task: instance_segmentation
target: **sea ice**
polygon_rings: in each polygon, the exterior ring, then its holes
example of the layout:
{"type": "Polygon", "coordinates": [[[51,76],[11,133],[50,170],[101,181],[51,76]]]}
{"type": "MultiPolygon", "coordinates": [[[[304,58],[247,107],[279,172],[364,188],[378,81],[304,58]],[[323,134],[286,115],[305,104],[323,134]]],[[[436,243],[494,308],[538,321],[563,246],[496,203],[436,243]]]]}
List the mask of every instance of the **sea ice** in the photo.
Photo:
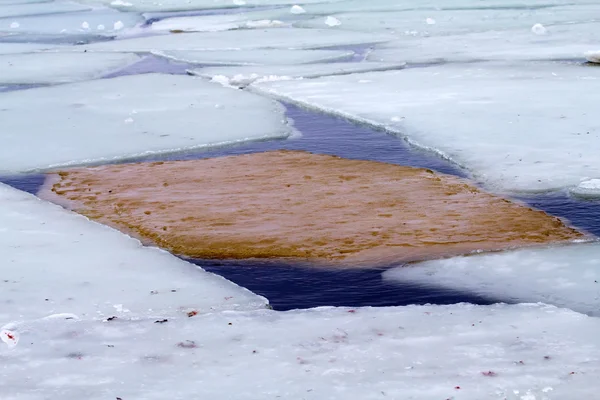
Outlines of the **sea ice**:
{"type": "Polygon", "coordinates": [[[230,89],[188,76],[146,74],[5,93],[0,93],[0,109],[4,110],[2,118],[3,143],[0,147],[0,171],[21,171],[56,166],[113,160],[151,153],[176,151],[198,147],[268,138],[283,138],[289,136],[291,128],[285,123],[283,107],[276,102],[246,92],[232,93],[230,89]]]}
{"type": "Polygon", "coordinates": [[[53,49],[56,50],[62,47],[48,44],[21,43],[16,43],[0,42],[0,55],[12,54],[27,53],[31,53],[43,50],[53,49]]]}
{"type": "Polygon", "coordinates": [[[225,66],[194,69],[187,72],[195,75],[215,80],[228,86],[240,87],[244,87],[254,82],[308,78],[314,78],[322,76],[337,75],[343,75],[369,71],[381,71],[399,69],[403,68],[405,64],[395,64],[368,62],[362,62],[360,63],[329,63],[294,65],[243,66],[225,66]]]}
{"type": "Polygon", "coordinates": [[[0,84],[30,84],[63,83],[98,78],[115,71],[142,59],[134,54],[118,53],[31,53],[26,54],[0,55],[0,84]]]}
{"type": "MultiPolygon", "coordinates": [[[[244,7],[269,6],[291,6],[298,0],[196,0],[192,1],[188,0],[161,0],[160,2],[153,0],[130,0],[124,2],[109,0],[81,0],[82,2],[94,4],[100,2],[108,6],[125,11],[148,12],[179,11],[185,11],[215,9],[220,9],[244,7]]],[[[302,4],[320,3],[324,0],[303,0],[302,4]]],[[[327,0],[330,2],[342,0],[327,0]]]]}
{"type": "Polygon", "coordinates": [[[342,50],[296,50],[274,49],[255,49],[257,50],[201,51],[153,51],[152,53],[156,55],[174,60],[193,64],[216,65],[281,65],[318,63],[328,61],[338,61],[350,58],[355,52],[342,50]]]}
{"type": "Polygon", "coordinates": [[[572,309],[576,311],[600,317],[600,242],[568,245],[549,248],[526,249],[429,261],[404,267],[399,267],[384,273],[384,279],[417,283],[426,286],[450,288],[464,290],[501,301],[510,302],[542,302],[572,309]]]}
{"type": "MultiPolygon", "coordinates": [[[[69,313],[53,317],[62,320],[75,318],[101,320],[112,316],[134,318],[175,317],[191,310],[201,313],[230,309],[254,309],[264,307],[266,300],[218,276],[208,273],[161,250],[142,246],[138,241],[105,226],[90,221],[83,217],[41,200],[34,196],[0,184],[0,252],[2,256],[0,302],[4,305],[0,310],[0,329],[14,330],[12,325],[61,313],[69,313]]],[[[48,343],[49,337],[41,337],[37,344],[48,343]]],[[[0,341],[0,354],[4,354],[0,341]]]]}
{"type": "MultiPolygon", "coordinates": [[[[173,316],[141,318],[120,313],[115,320],[33,320],[16,327],[22,339],[14,349],[0,348],[2,359],[12,367],[0,370],[3,398],[14,400],[40,400],[52,397],[97,400],[111,398],[156,400],[201,398],[212,399],[259,399],[274,398],[297,399],[409,399],[430,400],[449,399],[476,400],[487,399],[510,400],[591,399],[596,394],[600,360],[600,320],[567,310],[536,304],[480,306],[459,304],[450,306],[414,306],[390,308],[324,308],[279,312],[267,310],[200,313],[191,318],[173,316]]],[[[166,293],[161,301],[174,304],[166,293]]]]}
{"type": "Polygon", "coordinates": [[[111,10],[66,13],[54,15],[18,17],[19,26],[12,28],[10,26],[14,19],[0,19],[0,31],[15,33],[34,35],[47,35],[56,36],[79,35],[88,35],[92,34],[101,35],[109,35],[114,33],[119,30],[115,25],[118,22],[128,27],[132,27],[144,21],[142,17],[136,14],[130,13],[122,13],[111,10]],[[98,30],[95,28],[101,24],[112,29],[98,30]],[[86,24],[89,28],[85,28],[86,24]]]}
{"type": "Polygon", "coordinates": [[[600,65],[600,50],[598,51],[587,51],[585,54],[586,59],[590,62],[595,63],[599,63],[600,65]]]}
{"type": "Polygon", "coordinates": [[[289,82],[264,82],[251,85],[255,90],[314,108],[378,126],[406,137],[410,142],[424,148],[431,149],[469,170],[475,178],[487,184],[490,189],[499,191],[526,192],[552,190],[578,185],[583,178],[600,176],[600,158],[597,153],[600,143],[600,122],[597,117],[596,91],[589,89],[600,82],[600,69],[564,63],[493,64],[475,65],[444,65],[398,71],[376,72],[289,82]],[[399,116],[404,118],[396,121],[391,118],[399,116]],[[358,81],[367,81],[358,86],[358,81]]]}
{"type": "Polygon", "coordinates": [[[293,14],[297,15],[306,13],[306,10],[302,7],[298,5],[293,5],[290,10],[290,13],[293,14]]]}
{"type": "Polygon", "coordinates": [[[83,46],[75,46],[70,49],[74,51],[101,51],[124,52],[142,52],[174,50],[184,51],[195,50],[240,50],[263,49],[312,49],[335,46],[378,43],[388,41],[391,37],[384,35],[376,35],[348,32],[338,32],[334,30],[322,29],[309,29],[279,28],[260,30],[256,29],[215,32],[174,34],[101,42],[83,46]]]}
{"type": "Polygon", "coordinates": [[[600,179],[589,179],[582,182],[578,185],[571,189],[571,193],[575,195],[580,197],[593,198],[600,197],[600,179]]]}

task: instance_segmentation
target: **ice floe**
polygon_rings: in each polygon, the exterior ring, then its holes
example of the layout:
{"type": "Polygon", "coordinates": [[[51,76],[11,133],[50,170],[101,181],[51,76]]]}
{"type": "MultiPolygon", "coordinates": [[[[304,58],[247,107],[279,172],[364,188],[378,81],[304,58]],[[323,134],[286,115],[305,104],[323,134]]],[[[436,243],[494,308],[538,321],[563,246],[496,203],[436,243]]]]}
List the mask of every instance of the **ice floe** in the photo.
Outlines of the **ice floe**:
{"type": "Polygon", "coordinates": [[[102,42],[83,46],[74,46],[71,51],[102,51],[125,52],[145,52],[167,50],[239,50],[262,49],[314,49],[333,46],[376,43],[388,41],[391,37],[384,35],[380,35],[350,32],[340,32],[324,29],[307,29],[280,28],[276,29],[266,29],[238,30],[218,32],[190,33],[173,34],[102,42]]]}
{"type": "Polygon", "coordinates": [[[1,370],[3,397],[16,400],[40,400],[54,394],[69,399],[84,398],[92,400],[111,398],[155,400],[169,398],[217,398],[255,399],[259,398],[320,399],[354,398],[359,399],[395,398],[432,400],[447,399],[482,400],[585,399],[596,391],[600,357],[599,320],[570,311],[543,305],[512,305],[478,306],[461,304],[450,306],[413,306],[393,308],[326,308],[280,312],[267,310],[210,313],[202,312],[190,318],[128,318],[125,314],[114,320],[34,320],[15,328],[21,342],[12,349],[0,348],[1,357],[12,366],[1,370]]]}
{"type": "Polygon", "coordinates": [[[600,144],[600,122],[597,118],[596,92],[589,88],[600,83],[600,68],[587,68],[579,64],[551,63],[525,64],[446,65],[398,71],[376,72],[289,82],[264,82],[253,85],[253,89],[317,109],[376,125],[405,136],[410,142],[435,151],[471,171],[474,176],[494,190],[520,192],[552,190],[578,185],[583,178],[600,176],[600,157],[596,154],[600,144]]]}
{"type": "Polygon", "coordinates": [[[246,29],[261,28],[280,27],[285,25],[284,22],[274,19],[250,19],[244,14],[225,14],[223,15],[199,16],[194,16],[171,18],[164,19],[150,24],[150,29],[154,31],[193,32],[214,32],[248,28],[246,29]]]}
{"type": "Polygon", "coordinates": [[[582,181],[579,185],[575,186],[576,187],[571,188],[571,193],[577,196],[582,197],[586,197],[593,198],[600,197],[600,179],[591,179],[582,181]]]}
{"type": "Polygon", "coordinates": [[[92,35],[109,35],[114,34],[125,27],[133,27],[142,22],[143,18],[137,14],[129,13],[121,13],[110,9],[101,11],[62,13],[64,14],[20,17],[18,19],[18,26],[11,24],[16,21],[12,19],[0,19],[0,32],[4,31],[13,34],[22,34],[46,36],[92,35]],[[105,29],[98,29],[98,25],[103,25],[105,29]]]}
{"type": "Polygon", "coordinates": [[[117,53],[32,53],[26,54],[0,55],[0,84],[29,84],[62,83],[99,78],[140,60],[139,56],[133,54],[117,53]]]}
{"type": "Polygon", "coordinates": [[[112,160],[151,153],[181,150],[205,146],[269,138],[288,137],[291,128],[285,123],[282,106],[271,100],[249,93],[242,92],[232,95],[231,91],[198,78],[171,75],[147,74],[41,88],[0,94],[0,109],[4,110],[2,118],[3,144],[0,148],[0,171],[20,171],[62,165],[112,160]]]}
{"type": "Polygon", "coordinates": [[[399,64],[367,62],[360,63],[328,63],[296,65],[243,66],[226,66],[195,69],[188,71],[191,74],[211,79],[230,86],[240,87],[244,87],[254,82],[308,78],[314,78],[322,76],[337,75],[343,75],[368,71],[381,71],[399,69],[403,68],[405,64],[399,64]]]}
{"type": "MultiPolygon", "coordinates": [[[[5,305],[0,310],[0,330],[5,324],[41,318],[60,313],[70,313],[52,319],[75,319],[72,314],[82,319],[104,319],[112,316],[133,318],[183,316],[190,310],[201,312],[229,309],[253,309],[264,307],[266,300],[218,276],[208,273],[161,250],[142,246],[138,241],[105,226],[89,221],[84,217],[67,211],[60,207],[40,200],[34,196],[0,184],[0,250],[2,257],[0,301],[5,305]]],[[[44,341],[50,338],[39,338],[44,341]]]]}
{"type": "Polygon", "coordinates": [[[216,65],[281,65],[318,63],[328,61],[338,61],[350,58],[355,52],[340,50],[296,50],[274,49],[255,49],[257,50],[203,51],[153,51],[152,53],[156,55],[174,60],[193,64],[216,65]]]}
{"type": "Polygon", "coordinates": [[[480,295],[507,302],[542,302],[572,309],[576,311],[600,317],[600,243],[585,243],[550,248],[526,249],[464,257],[457,257],[426,262],[390,270],[384,274],[385,279],[417,283],[427,286],[439,286],[469,291],[480,295]]]}

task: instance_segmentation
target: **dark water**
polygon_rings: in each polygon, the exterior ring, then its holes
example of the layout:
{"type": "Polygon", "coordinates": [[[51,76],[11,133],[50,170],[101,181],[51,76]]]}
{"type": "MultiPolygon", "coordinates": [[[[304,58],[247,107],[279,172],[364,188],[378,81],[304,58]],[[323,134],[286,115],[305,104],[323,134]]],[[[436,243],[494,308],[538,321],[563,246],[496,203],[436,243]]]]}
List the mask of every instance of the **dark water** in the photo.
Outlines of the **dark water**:
{"type": "Polygon", "coordinates": [[[269,299],[271,305],[274,309],[283,311],[298,308],[308,308],[327,305],[356,307],[363,306],[392,306],[416,304],[453,304],[461,302],[469,302],[475,304],[491,304],[498,302],[493,299],[477,296],[469,293],[421,286],[405,283],[386,281],[382,280],[383,269],[345,269],[341,270],[325,269],[316,269],[304,266],[275,264],[266,262],[214,262],[203,260],[190,260],[206,270],[220,275],[269,299]]]}

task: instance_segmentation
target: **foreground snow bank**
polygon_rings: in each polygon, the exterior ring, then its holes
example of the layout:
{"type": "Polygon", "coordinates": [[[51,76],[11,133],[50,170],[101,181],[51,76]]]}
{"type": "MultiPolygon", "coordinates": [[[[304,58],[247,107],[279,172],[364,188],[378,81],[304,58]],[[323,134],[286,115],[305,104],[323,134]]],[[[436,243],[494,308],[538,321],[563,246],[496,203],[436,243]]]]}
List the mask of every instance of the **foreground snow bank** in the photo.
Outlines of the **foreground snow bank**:
{"type": "Polygon", "coordinates": [[[554,248],[527,249],[465,257],[457,257],[420,263],[410,267],[400,267],[385,273],[383,278],[405,282],[413,282],[425,285],[433,285],[468,291],[507,302],[542,302],[567,307],[576,311],[600,317],[600,243],[566,245],[554,248]]]}
{"type": "Polygon", "coordinates": [[[119,159],[151,153],[170,152],[199,147],[270,138],[286,138],[291,132],[291,127],[286,124],[283,106],[274,101],[246,92],[234,93],[230,90],[193,77],[155,74],[146,74],[5,93],[0,94],[0,109],[4,109],[1,129],[8,134],[0,147],[0,171],[19,171],[63,165],[119,159]]]}
{"type": "Polygon", "coordinates": [[[91,222],[85,218],[0,183],[0,252],[2,259],[0,268],[0,326],[10,322],[35,319],[58,313],[71,313],[81,318],[101,319],[113,316],[145,317],[183,315],[190,310],[255,309],[265,306],[266,300],[218,276],[208,273],[161,250],[144,247],[137,241],[110,228],[91,222]]]}
{"type": "Polygon", "coordinates": [[[191,318],[138,319],[118,318],[107,322],[56,318],[28,322],[19,326],[21,341],[14,349],[0,348],[0,358],[12,367],[0,370],[3,398],[35,400],[47,398],[126,399],[264,399],[269,398],[302,399],[455,399],[470,400],[493,399],[592,399],[600,369],[600,320],[570,311],[543,305],[516,305],[476,306],[460,304],[452,306],[418,306],[362,309],[326,308],[288,312],[260,311],[199,314],[191,318]]]}

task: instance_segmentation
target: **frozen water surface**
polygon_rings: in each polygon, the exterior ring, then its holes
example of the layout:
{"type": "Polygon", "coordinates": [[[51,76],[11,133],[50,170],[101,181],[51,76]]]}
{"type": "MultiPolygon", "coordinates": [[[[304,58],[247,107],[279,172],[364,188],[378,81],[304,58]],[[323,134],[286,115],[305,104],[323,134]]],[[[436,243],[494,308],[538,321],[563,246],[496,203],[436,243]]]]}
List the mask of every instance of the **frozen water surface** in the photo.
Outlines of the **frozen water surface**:
{"type": "Polygon", "coordinates": [[[57,49],[57,46],[46,44],[20,43],[6,43],[0,42],[0,55],[11,54],[27,53],[31,53],[43,50],[52,49],[57,49]]]}
{"type": "Polygon", "coordinates": [[[207,32],[213,32],[247,28],[245,29],[259,28],[280,27],[285,25],[283,22],[276,19],[262,18],[253,18],[247,13],[243,14],[229,14],[202,16],[189,16],[163,19],[153,23],[149,27],[150,30],[159,32],[163,31],[207,32]]]}
{"type": "Polygon", "coordinates": [[[165,57],[177,61],[194,64],[215,65],[275,65],[298,64],[304,64],[345,60],[349,58],[354,54],[352,51],[328,50],[296,50],[274,49],[258,49],[256,50],[202,51],[156,51],[152,53],[158,56],[165,57]]]}
{"type": "Polygon", "coordinates": [[[319,78],[311,80],[260,82],[252,86],[255,90],[321,110],[382,127],[403,136],[416,145],[433,150],[471,171],[474,177],[495,190],[517,192],[536,192],[574,186],[587,179],[600,177],[600,161],[596,149],[600,148],[600,122],[597,118],[596,91],[589,88],[600,85],[600,69],[577,64],[559,63],[532,63],[524,64],[441,65],[432,67],[319,78]]]}
{"type": "Polygon", "coordinates": [[[600,243],[590,243],[549,248],[527,249],[473,256],[452,258],[425,262],[406,267],[400,267],[384,273],[385,278],[402,282],[420,283],[425,286],[434,285],[460,290],[465,290],[483,296],[489,296],[509,302],[542,302],[572,309],[576,311],[600,317],[600,243]]]}
{"type": "Polygon", "coordinates": [[[26,54],[0,55],[0,83],[7,84],[64,83],[98,78],[141,60],[139,56],[132,54],[110,53],[32,53],[26,54]]]}
{"type": "MultiPolygon", "coordinates": [[[[208,273],[161,250],[142,246],[140,242],[112,229],[90,221],[84,217],[67,211],[58,206],[40,200],[34,196],[0,184],[0,251],[2,255],[0,302],[4,305],[0,311],[0,326],[36,319],[59,313],[75,314],[78,318],[95,320],[113,316],[132,318],[185,315],[188,310],[254,309],[264,307],[265,299],[218,276],[208,273]]],[[[0,342],[0,359],[4,358],[5,352],[0,342]]]]}
{"type": "Polygon", "coordinates": [[[262,311],[206,313],[202,311],[193,317],[131,318],[121,314],[111,321],[65,319],[63,315],[52,319],[29,320],[15,327],[21,341],[14,349],[0,348],[2,357],[11,367],[0,370],[4,398],[36,400],[53,396],[70,399],[187,399],[195,397],[249,399],[281,398],[292,399],[379,399],[383,398],[436,400],[449,398],[470,400],[493,399],[529,400],[534,399],[591,399],[597,388],[600,354],[598,334],[600,320],[567,310],[536,304],[483,306],[459,304],[451,306],[413,306],[393,308],[325,308],[286,312],[262,311]]]}
{"type": "Polygon", "coordinates": [[[15,22],[15,18],[8,18],[0,19],[0,32],[15,34],[62,36],[78,35],[83,36],[97,35],[106,36],[114,35],[120,32],[124,29],[133,27],[142,22],[143,18],[139,15],[131,13],[122,13],[112,10],[99,10],[97,11],[68,13],[53,15],[19,17],[15,22]]]}
{"type": "Polygon", "coordinates": [[[166,152],[205,146],[261,139],[287,137],[292,129],[285,122],[283,107],[275,102],[250,93],[240,92],[233,95],[232,90],[193,77],[153,74],[146,74],[5,93],[0,94],[0,109],[3,109],[2,126],[4,138],[0,151],[0,171],[21,171],[62,165],[77,164],[118,159],[156,152],[166,152]]]}
{"type": "Polygon", "coordinates": [[[263,49],[312,49],[331,46],[382,42],[392,39],[388,36],[371,34],[313,29],[276,28],[278,29],[266,29],[238,30],[218,32],[194,33],[186,33],[144,37],[122,40],[116,40],[83,46],[76,46],[71,50],[78,51],[141,52],[175,50],[185,51],[192,50],[240,50],[263,49]]]}
{"type": "MultiPolygon", "coordinates": [[[[166,11],[182,11],[199,10],[220,9],[248,7],[293,5],[298,0],[192,0],[163,0],[159,1],[153,0],[80,0],[85,3],[101,3],[114,8],[125,11],[157,12],[166,11]]],[[[322,3],[325,0],[303,0],[302,4],[322,3]]],[[[332,2],[341,0],[328,0],[332,2]]]]}
{"type": "Polygon", "coordinates": [[[404,64],[379,63],[375,62],[363,62],[361,63],[330,63],[295,65],[246,66],[230,66],[212,67],[190,70],[191,74],[211,79],[222,84],[240,87],[244,87],[254,82],[278,80],[284,80],[308,78],[315,78],[320,76],[337,75],[343,75],[368,71],[381,71],[399,69],[403,68],[404,64]]]}
{"type": "Polygon", "coordinates": [[[90,7],[71,2],[46,2],[34,3],[12,4],[7,4],[3,2],[0,2],[0,18],[19,17],[30,15],[34,15],[55,14],[89,10],[90,7]]]}

